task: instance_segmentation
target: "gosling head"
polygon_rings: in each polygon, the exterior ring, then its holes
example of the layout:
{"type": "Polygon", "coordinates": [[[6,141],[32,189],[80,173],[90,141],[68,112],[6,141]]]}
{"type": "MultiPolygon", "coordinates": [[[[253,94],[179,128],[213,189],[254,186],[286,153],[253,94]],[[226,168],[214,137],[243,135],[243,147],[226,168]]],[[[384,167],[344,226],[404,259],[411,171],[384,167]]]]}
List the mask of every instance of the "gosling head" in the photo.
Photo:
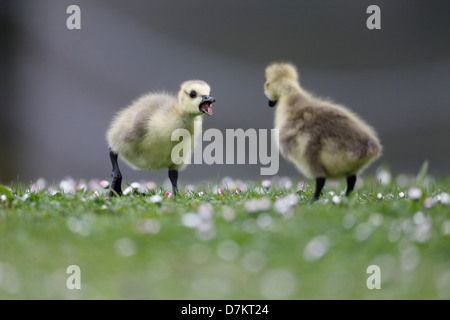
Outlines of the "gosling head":
{"type": "Polygon", "coordinates": [[[210,116],[214,113],[213,112],[211,106],[216,100],[210,96],[210,86],[206,82],[199,80],[192,80],[184,82],[181,86],[178,97],[179,101],[179,107],[180,111],[194,115],[206,114],[210,116]]]}
{"type": "Polygon", "coordinates": [[[269,106],[274,107],[281,96],[285,94],[289,94],[291,92],[295,89],[299,88],[298,79],[298,75],[297,70],[295,66],[289,63],[281,62],[275,62],[267,66],[265,70],[265,79],[264,90],[265,94],[269,100],[269,106]]]}

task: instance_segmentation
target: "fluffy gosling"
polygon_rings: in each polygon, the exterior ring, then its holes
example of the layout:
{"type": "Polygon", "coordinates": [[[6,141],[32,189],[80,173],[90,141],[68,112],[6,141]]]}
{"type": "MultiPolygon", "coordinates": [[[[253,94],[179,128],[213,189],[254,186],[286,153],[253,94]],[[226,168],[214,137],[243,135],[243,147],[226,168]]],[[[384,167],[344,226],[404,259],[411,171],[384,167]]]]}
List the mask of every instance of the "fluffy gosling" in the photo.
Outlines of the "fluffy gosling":
{"type": "Polygon", "coordinates": [[[191,147],[196,139],[200,138],[202,121],[201,115],[205,114],[212,116],[211,104],[215,102],[214,98],[210,96],[210,87],[205,81],[196,80],[183,82],[177,97],[166,93],[152,93],[142,96],[117,114],[112,121],[106,135],[112,167],[112,178],[110,196],[121,195],[122,191],[121,187],[122,177],[118,164],[118,156],[133,169],[152,170],[169,169],[168,173],[173,189],[173,195],[177,194],[178,171],[183,169],[191,154],[183,154],[183,160],[181,164],[175,164],[170,156],[174,146],[181,142],[171,140],[172,132],[177,129],[185,129],[189,131],[192,141],[183,141],[183,143],[191,143],[191,147]]]}
{"type": "Polygon", "coordinates": [[[276,106],[275,117],[275,128],[279,130],[279,145],[282,155],[297,166],[300,172],[308,178],[316,180],[316,188],[311,203],[318,199],[325,184],[326,178],[347,178],[346,194],[347,198],[354,188],[356,180],[356,175],[381,155],[382,147],[373,128],[372,128],[351,111],[340,105],[315,97],[300,86],[296,67],[288,63],[272,63],[266,67],[264,91],[269,101],[269,106],[276,106]]]}

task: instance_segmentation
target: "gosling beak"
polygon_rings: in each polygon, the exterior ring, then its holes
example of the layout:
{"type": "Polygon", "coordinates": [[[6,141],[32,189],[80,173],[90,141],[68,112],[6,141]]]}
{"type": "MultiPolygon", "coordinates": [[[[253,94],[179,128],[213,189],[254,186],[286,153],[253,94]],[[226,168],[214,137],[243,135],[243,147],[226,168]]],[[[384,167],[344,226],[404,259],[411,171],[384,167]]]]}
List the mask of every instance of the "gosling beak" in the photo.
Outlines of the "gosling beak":
{"type": "Polygon", "coordinates": [[[211,104],[215,102],[216,101],[213,97],[205,95],[203,96],[199,106],[199,111],[200,111],[210,116],[213,114],[212,107],[211,109],[211,104]]]}
{"type": "Polygon", "coordinates": [[[277,103],[277,101],[269,100],[268,104],[269,106],[270,107],[274,107],[277,103]]]}

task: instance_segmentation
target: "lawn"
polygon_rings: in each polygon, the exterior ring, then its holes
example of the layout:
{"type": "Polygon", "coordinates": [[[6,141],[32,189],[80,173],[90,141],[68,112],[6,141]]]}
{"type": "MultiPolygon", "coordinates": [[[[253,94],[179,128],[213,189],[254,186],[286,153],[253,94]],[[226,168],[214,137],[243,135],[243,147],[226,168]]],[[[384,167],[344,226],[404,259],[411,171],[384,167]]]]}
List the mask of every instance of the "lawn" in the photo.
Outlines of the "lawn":
{"type": "Polygon", "coordinates": [[[120,198],[109,198],[106,182],[93,179],[89,181],[65,180],[53,185],[42,180],[29,184],[16,183],[0,187],[0,299],[302,299],[450,299],[450,178],[425,177],[426,171],[417,176],[397,175],[382,170],[376,175],[362,177],[349,200],[340,195],[345,188],[344,182],[328,182],[321,200],[311,205],[307,203],[314,190],[314,183],[279,177],[268,180],[242,181],[225,178],[217,182],[183,186],[177,197],[167,195],[167,190],[152,183],[136,183],[120,198]],[[66,284],[68,277],[67,268],[72,265],[80,266],[81,289],[69,290],[66,284]],[[371,274],[366,271],[371,264],[380,267],[381,289],[369,289],[366,283],[371,274]]]}

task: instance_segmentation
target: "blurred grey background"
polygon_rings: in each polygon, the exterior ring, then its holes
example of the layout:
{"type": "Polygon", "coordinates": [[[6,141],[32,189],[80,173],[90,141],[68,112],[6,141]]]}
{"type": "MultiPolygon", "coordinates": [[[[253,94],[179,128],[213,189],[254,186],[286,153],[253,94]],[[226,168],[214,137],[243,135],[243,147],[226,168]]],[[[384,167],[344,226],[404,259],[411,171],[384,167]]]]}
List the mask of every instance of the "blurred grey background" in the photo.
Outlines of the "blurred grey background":
{"type": "MultiPolygon", "coordinates": [[[[389,1],[338,0],[282,1],[257,0],[239,1],[174,0],[158,1],[130,0],[1,0],[0,147],[0,183],[8,183],[18,177],[23,183],[43,177],[50,181],[57,181],[65,177],[109,179],[111,167],[104,135],[112,116],[138,96],[151,90],[163,89],[176,92],[183,80],[198,78],[210,83],[216,102],[213,116],[204,119],[204,130],[211,128],[272,128],[274,110],[269,108],[263,92],[264,67],[273,60],[288,60],[298,65],[303,86],[317,94],[348,106],[376,128],[385,147],[383,157],[371,167],[372,173],[378,165],[386,164],[395,172],[417,172],[425,159],[429,160],[431,174],[446,175],[450,173],[449,123],[450,115],[450,1],[403,0],[389,1]],[[381,7],[381,30],[368,30],[366,9],[371,3],[381,7]],[[73,4],[81,7],[81,30],[67,30],[67,7],[73,4]]],[[[226,176],[259,179],[259,165],[191,165],[179,176],[182,183],[226,176]]],[[[167,172],[135,172],[120,161],[122,172],[129,180],[152,179],[159,182],[166,178],[167,172]]],[[[298,177],[298,173],[290,163],[281,160],[279,174],[298,177]]]]}

